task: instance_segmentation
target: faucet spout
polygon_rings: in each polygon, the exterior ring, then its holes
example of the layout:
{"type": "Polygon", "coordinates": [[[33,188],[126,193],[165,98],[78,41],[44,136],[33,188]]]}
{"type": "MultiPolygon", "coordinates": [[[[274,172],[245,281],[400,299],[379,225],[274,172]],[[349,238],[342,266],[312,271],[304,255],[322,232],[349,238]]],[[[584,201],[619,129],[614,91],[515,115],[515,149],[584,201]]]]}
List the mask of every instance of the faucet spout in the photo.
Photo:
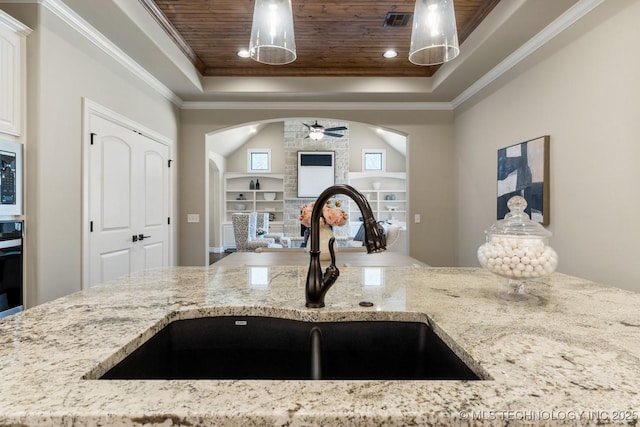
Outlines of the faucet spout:
{"type": "Polygon", "coordinates": [[[329,247],[331,258],[331,264],[323,274],[320,262],[319,229],[323,206],[333,196],[340,194],[348,196],[357,204],[363,216],[365,235],[365,244],[368,253],[379,252],[386,250],[386,240],[383,229],[378,225],[368,201],[360,192],[348,185],[335,185],[322,192],[316,201],[311,216],[311,236],[310,263],[306,283],[306,306],[310,308],[319,308],[324,307],[324,297],[329,288],[335,283],[339,275],[339,270],[336,266],[336,261],[334,249],[335,239],[330,240],[329,247]]]}

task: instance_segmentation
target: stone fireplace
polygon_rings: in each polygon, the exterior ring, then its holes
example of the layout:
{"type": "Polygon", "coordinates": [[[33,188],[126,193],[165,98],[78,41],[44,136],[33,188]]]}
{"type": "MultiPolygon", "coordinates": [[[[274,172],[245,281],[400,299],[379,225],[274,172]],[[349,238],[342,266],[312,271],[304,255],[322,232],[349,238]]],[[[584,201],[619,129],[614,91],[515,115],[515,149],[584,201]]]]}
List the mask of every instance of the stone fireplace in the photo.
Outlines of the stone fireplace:
{"type": "MultiPolygon", "coordinates": [[[[284,194],[285,201],[284,212],[284,233],[289,236],[298,236],[302,233],[298,217],[302,205],[314,201],[313,198],[297,198],[298,162],[298,151],[332,151],[336,154],[334,158],[335,166],[335,184],[348,184],[349,160],[349,130],[341,131],[345,136],[341,138],[326,137],[318,141],[307,138],[308,132],[303,123],[311,123],[311,121],[299,120],[284,120],[284,149],[285,161],[284,194]]],[[[330,120],[319,120],[320,124],[326,127],[349,126],[346,122],[330,120]]],[[[334,227],[335,236],[345,236],[349,234],[349,224],[342,227],[334,227]]],[[[345,197],[337,197],[343,204],[343,209],[348,212],[350,199],[345,197]]]]}

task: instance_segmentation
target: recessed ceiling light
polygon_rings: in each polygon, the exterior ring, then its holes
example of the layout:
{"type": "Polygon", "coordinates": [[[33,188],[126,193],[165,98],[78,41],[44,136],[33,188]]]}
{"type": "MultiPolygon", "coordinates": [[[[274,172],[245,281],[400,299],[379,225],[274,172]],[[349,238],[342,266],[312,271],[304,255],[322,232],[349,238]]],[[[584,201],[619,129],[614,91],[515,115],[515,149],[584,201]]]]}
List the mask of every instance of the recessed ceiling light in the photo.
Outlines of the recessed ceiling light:
{"type": "Polygon", "coordinates": [[[237,55],[242,58],[249,58],[250,56],[250,54],[248,50],[244,49],[237,52],[237,55]]]}
{"type": "Polygon", "coordinates": [[[398,52],[395,50],[389,49],[391,50],[388,50],[383,53],[383,57],[388,58],[394,58],[398,56],[398,52]]]}

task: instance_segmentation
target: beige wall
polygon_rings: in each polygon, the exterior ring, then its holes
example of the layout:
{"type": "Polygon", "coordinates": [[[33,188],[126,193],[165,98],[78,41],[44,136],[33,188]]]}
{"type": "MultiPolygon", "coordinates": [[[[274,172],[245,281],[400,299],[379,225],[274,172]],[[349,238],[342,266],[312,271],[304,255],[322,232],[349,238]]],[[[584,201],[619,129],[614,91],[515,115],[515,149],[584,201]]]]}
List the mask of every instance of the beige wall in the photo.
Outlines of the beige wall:
{"type": "Polygon", "coordinates": [[[35,30],[28,38],[28,110],[27,121],[28,139],[26,145],[27,164],[25,169],[27,181],[26,225],[27,257],[27,305],[32,306],[77,291],[81,289],[82,197],[82,101],[84,97],[115,111],[175,141],[179,125],[177,109],[164,98],[52,14],[46,8],[34,5],[3,5],[3,9],[35,30]]]}
{"type": "MultiPolygon", "coordinates": [[[[386,163],[388,172],[404,172],[406,168],[406,157],[391,147],[368,125],[351,121],[348,126],[349,147],[350,151],[349,170],[353,172],[362,172],[362,149],[386,149],[386,163]]],[[[267,125],[258,133],[241,147],[227,157],[228,171],[237,172],[247,172],[247,149],[266,148],[271,149],[272,157],[272,173],[284,173],[284,122],[278,121],[267,125]]],[[[219,140],[214,134],[212,138],[216,144],[224,144],[224,140],[219,140]]],[[[307,118],[304,123],[314,121],[307,118]]]]}
{"type": "MultiPolygon", "coordinates": [[[[237,150],[227,157],[228,172],[237,172],[246,173],[248,166],[247,149],[271,149],[271,173],[283,174],[285,169],[284,142],[284,122],[267,123],[255,136],[250,139],[237,150]]],[[[225,141],[219,141],[222,145],[225,141]]]]}
{"type": "MultiPolygon", "coordinates": [[[[408,135],[410,160],[409,167],[410,214],[421,213],[423,221],[419,224],[409,224],[411,237],[410,246],[410,255],[432,265],[452,266],[455,259],[455,186],[453,132],[453,112],[425,111],[304,111],[304,117],[328,118],[374,124],[397,130],[408,135]],[[415,170],[416,176],[410,174],[415,170]]],[[[186,213],[199,213],[205,218],[205,172],[207,168],[205,152],[205,135],[210,132],[249,122],[300,116],[300,111],[278,110],[183,110],[181,118],[179,165],[181,171],[180,180],[180,252],[179,265],[205,265],[207,261],[204,224],[186,224],[186,213]]]]}
{"type": "Polygon", "coordinates": [[[386,156],[386,172],[406,172],[406,157],[391,147],[369,126],[359,123],[354,123],[349,124],[350,159],[349,168],[350,172],[362,172],[362,149],[384,149],[386,156]]]}
{"type": "Polygon", "coordinates": [[[640,271],[637,264],[640,257],[638,212],[640,208],[637,185],[640,181],[640,119],[640,81],[637,71],[640,67],[637,44],[640,39],[640,1],[609,0],[479,96],[456,111],[455,125],[457,154],[458,191],[458,264],[462,266],[478,266],[474,252],[484,239],[483,230],[495,220],[496,170],[496,149],[546,134],[551,135],[551,222],[548,228],[554,233],[550,244],[557,250],[560,260],[558,271],[640,292],[640,271]]]}

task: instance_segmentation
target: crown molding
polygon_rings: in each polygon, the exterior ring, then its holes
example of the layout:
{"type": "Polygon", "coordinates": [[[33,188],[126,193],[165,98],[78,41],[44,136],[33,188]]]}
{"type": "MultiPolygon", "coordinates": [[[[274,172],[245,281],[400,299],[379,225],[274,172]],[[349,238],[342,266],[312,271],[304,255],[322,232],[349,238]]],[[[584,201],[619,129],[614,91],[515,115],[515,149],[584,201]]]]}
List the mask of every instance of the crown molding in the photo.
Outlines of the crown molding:
{"type": "Polygon", "coordinates": [[[25,37],[31,33],[32,29],[23,24],[22,23],[6,13],[0,9],[0,23],[4,25],[19,35],[25,37]]]}
{"type": "Polygon", "coordinates": [[[605,0],[581,0],[492,69],[468,87],[450,102],[375,102],[371,103],[357,102],[216,102],[184,101],[82,18],[73,11],[60,0],[2,0],[6,3],[32,3],[41,4],[101,49],[124,67],[178,107],[185,109],[208,109],[212,110],[227,109],[246,110],[250,109],[301,110],[443,110],[454,110],[511,69],[602,3],[605,0]]]}
{"type": "Polygon", "coordinates": [[[508,71],[569,27],[602,3],[605,0],[581,0],[560,16],[487,73],[471,85],[453,100],[451,104],[454,109],[461,105],[508,71]]]}
{"type": "Polygon", "coordinates": [[[51,12],[76,31],[103,51],[130,72],[178,107],[182,105],[183,101],[166,86],[157,79],[95,28],[71,9],[59,0],[6,0],[5,3],[25,3],[40,4],[51,12]]]}
{"type": "Polygon", "coordinates": [[[310,110],[365,110],[371,111],[376,110],[446,110],[445,111],[453,110],[453,105],[448,102],[191,102],[187,101],[182,104],[182,109],[219,110],[301,110],[309,111],[310,110]]]}

